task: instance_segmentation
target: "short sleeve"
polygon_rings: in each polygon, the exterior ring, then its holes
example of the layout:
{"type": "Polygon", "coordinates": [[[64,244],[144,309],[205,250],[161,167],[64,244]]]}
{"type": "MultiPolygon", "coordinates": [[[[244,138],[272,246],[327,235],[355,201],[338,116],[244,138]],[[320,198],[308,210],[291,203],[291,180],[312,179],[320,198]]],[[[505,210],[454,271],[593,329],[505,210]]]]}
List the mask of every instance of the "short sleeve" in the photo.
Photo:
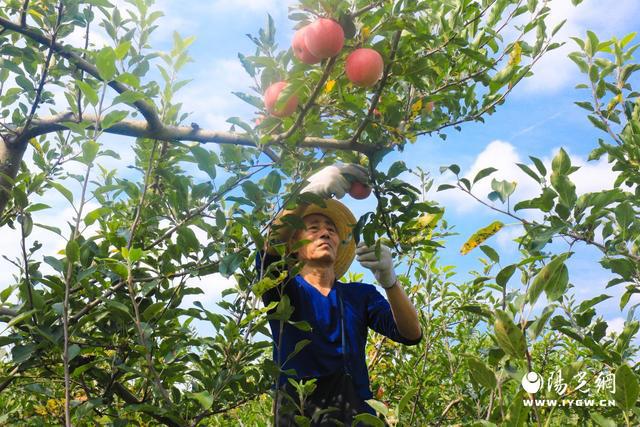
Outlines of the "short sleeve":
{"type": "Polygon", "coordinates": [[[412,340],[406,338],[399,332],[393,316],[390,304],[374,286],[370,285],[371,289],[367,295],[367,322],[369,327],[375,331],[389,338],[394,341],[407,345],[417,345],[422,339],[422,332],[419,338],[412,340]]]}

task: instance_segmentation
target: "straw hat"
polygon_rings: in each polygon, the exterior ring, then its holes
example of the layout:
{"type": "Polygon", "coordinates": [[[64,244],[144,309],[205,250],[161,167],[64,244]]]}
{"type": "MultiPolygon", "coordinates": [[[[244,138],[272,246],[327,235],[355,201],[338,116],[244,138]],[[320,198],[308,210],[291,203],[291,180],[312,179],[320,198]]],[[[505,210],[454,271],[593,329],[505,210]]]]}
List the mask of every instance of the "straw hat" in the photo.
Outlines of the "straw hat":
{"type": "MultiPolygon", "coordinates": [[[[315,204],[308,205],[301,215],[303,218],[312,214],[320,214],[326,216],[335,224],[340,240],[334,265],[334,269],[337,279],[343,276],[348,270],[355,257],[355,250],[356,246],[352,231],[357,222],[356,218],[350,210],[342,203],[334,199],[325,199],[326,207],[322,207],[315,204]]],[[[280,216],[291,214],[293,211],[284,211],[280,216]]],[[[290,239],[289,244],[293,243],[290,239]]]]}

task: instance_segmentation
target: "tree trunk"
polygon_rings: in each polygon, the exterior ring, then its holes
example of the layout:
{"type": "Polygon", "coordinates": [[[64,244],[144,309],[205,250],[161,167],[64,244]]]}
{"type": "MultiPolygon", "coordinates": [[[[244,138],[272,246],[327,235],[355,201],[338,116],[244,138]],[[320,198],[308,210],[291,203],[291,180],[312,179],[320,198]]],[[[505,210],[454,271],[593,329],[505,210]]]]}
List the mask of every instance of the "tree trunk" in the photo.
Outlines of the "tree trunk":
{"type": "Polygon", "coordinates": [[[9,144],[5,142],[6,134],[0,141],[0,213],[3,212],[9,199],[13,185],[13,182],[18,172],[21,161],[28,144],[26,141],[18,144],[9,144]]]}

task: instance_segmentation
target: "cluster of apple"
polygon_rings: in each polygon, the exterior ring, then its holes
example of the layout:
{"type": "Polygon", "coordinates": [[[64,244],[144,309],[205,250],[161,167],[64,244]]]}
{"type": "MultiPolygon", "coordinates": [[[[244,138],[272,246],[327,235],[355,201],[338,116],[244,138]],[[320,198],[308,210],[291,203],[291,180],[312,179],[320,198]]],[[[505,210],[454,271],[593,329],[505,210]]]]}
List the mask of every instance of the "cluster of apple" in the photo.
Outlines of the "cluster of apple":
{"type": "MultiPolygon", "coordinates": [[[[293,52],[296,58],[305,64],[316,64],[324,59],[336,56],[343,48],[345,35],[341,25],[332,19],[320,18],[314,22],[298,30],[293,37],[292,46],[293,52]]],[[[372,48],[358,48],[349,54],[346,60],[345,67],[346,77],[355,85],[361,87],[371,87],[382,77],[384,63],[380,54],[372,48]]],[[[276,103],[281,92],[287,85],[287,81],[279,81],[268,87],[264,94],[264,102],[266,110],[272,115],[278,117],[286,117],[294,113],[297,107],[298,97],[293,93],[280,108],[276,108],[276,103]]]]}

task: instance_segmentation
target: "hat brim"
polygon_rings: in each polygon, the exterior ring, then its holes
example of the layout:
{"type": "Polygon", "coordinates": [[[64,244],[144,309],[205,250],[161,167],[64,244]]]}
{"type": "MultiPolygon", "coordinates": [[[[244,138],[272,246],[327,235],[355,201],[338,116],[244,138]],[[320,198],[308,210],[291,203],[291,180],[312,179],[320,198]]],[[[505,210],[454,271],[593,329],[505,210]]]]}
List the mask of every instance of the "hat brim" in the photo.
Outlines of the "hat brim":
{"type": "MultiPolygon", "coordinates": [[[[352,212],[342,203],[334,199],[325,199],[325,208],[315,204],[308,205],[300,215],[303,219],[306,216],[314,214],[320,214],[329,218],[335,225],[340,239],[340,243],[338,247],[334,267],[336,279],[340,278],[347,272],[355,257],[355,251],[356,245],[353,236],[353,227],[358,223],[352,212]]],[[[284,216],[293,212],[285,210],[278,216],[284,216]]]]}

